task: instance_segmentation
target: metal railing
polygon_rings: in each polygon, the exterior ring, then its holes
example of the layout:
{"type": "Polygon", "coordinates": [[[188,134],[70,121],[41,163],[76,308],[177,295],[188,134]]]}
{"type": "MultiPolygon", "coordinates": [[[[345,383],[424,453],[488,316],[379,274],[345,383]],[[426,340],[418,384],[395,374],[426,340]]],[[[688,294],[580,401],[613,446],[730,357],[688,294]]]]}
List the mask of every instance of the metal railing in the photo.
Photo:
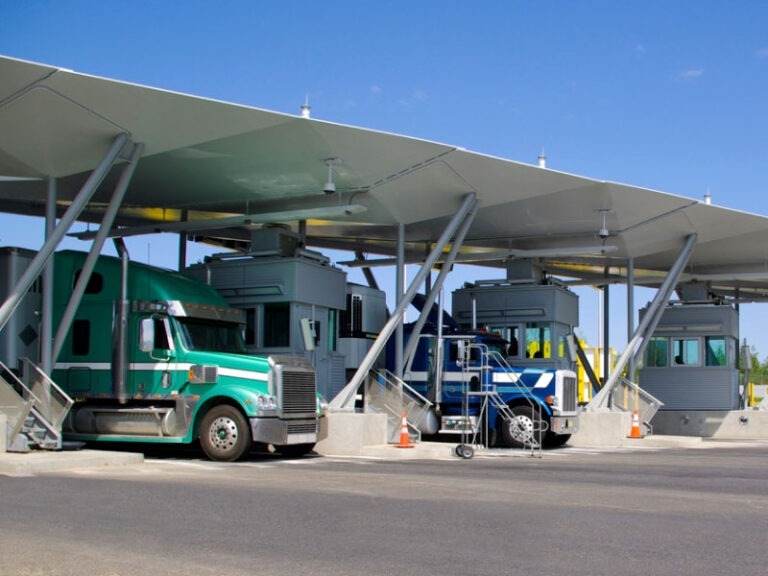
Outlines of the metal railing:
{"type": "Polygon", "coordinates": [[[609,399],[609,409],[630,412],[637,410],[639,419],[650,431],[651,427],[650,423],[652,419],[664,403],[647,392],[631,381],[624,377],[620,377],[609,399]]]}
{"type": "Polygon", "coordinates": [[[73,403],[72,399],[29,359],[24,358],[19,361],[19,376],[0,361],[0,410],[8,416],[8,435],[6,442],[8,449],[27,451],[29,440],[43,448],[61,448],[61,426],[73,403]]]}
{"type": "Polygon", "coordinates": [[[59,431],[73,403],[72,399],[57,385],[35,364],[29,358],[21,358],[19,361],[21,376],[25,388],[28,392],[25,397],[33,401],[33,408],[39,412],[42,417],[56,429],[59,431]]]}
{"type": "Polygon", "coordinates": [[[421,432],[419,426],[432,405],[430,401],[389,371],[383,370],[371,370],[364,382],[364,408],[366,412],[372,411],[386,414],[388,423],[388,438],[390,442],[397,442],[400,434],[402,417],[405,413],[409,431],[416,436],[418,442],[421,438],[421,432]]]}
{"type": "Polygon", "coordinates": [[[13,381],[15,376],[11,373],[0,363],[2,370],[0,374],[0,411],[7,416],[6,424],[7,426],[6,445],[4,449],[12,447],[32,408],[32,401],[28,401],[23,398],[9,380],[13,381]]]}

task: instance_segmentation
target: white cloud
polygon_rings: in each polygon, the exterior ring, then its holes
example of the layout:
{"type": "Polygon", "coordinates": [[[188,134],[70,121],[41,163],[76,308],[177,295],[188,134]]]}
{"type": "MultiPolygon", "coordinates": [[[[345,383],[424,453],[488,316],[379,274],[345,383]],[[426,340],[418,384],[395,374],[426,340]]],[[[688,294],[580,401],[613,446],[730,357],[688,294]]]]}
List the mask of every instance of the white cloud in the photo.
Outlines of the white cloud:
{"type": "Polygon", "coordinates": [[[704,70],[701,67],[696,69],[690,69],[684,70],[675,75],[675,80],[682,82],[691,81],[695,80],[699,78],[704,74],[704,70]]]}
{"type": "Polygon", "coordinates": [[[637,44],[634,49],[635,53],[638,54],[645,54],[647,51],[646,46],[642,44],[637,44]]]}
{"type": "Polygon", "coordinates": [[[415,105],[428,99],[427,93],[422,90],[414,89],[408,97],[399,99],[398,103],[403,106],[410,107],[415,105]]]}
{"type": "Polygon", "coordinates": [[[370,92],[375,95],[378,95],[382,93],[382,88],[378,85],[375,84],[370,86],[370,92]]]}
{"type": "Polygon", "coordinates": [[[755,53],[755,56],[760,59],[768,59],[768,47],[758,49],[755,53]]]}

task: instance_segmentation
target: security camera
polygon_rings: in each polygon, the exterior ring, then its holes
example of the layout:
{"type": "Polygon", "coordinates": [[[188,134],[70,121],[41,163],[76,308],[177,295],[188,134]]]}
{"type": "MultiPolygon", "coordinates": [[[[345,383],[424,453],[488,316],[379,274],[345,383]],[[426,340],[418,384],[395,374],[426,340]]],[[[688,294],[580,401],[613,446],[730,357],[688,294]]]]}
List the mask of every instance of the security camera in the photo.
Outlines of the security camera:
{"type": "Polygon", "coordinates": [[[336,193],[336,186],[333,180],[333,166],[336,165],[336,166],[341,165],[341,159],[336,157],[331,158],[327,158],[324,160],[327,166],[327,180],[323,187],[323,192],[328,195],[336,193]]]}
{"type": "Polygon", "coordinates": [[[601,228],[598,233],[599,237],[603,239],[607,238],[610,234],[608,229],[606,228],[601,228]]]}

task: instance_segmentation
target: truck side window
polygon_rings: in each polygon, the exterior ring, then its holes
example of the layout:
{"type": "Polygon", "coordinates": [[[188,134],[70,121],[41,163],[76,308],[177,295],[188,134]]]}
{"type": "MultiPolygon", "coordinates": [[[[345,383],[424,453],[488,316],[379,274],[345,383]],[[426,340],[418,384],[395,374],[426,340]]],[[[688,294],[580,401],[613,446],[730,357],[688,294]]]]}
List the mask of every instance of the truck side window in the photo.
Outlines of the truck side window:
{"type": "MultiPolygon", "coordinates": [[[[451,341],[449,349],[449,359],[451,362],[455,362],[460,359],[459,347],[459,343],[456,341],[451,341]]],[[[476,347],[469,347],[469,358],[470,362],[476,362],[480,361],[480,350],[476,347]]]]}
{"type": "MultiPolygon", "coordinates": [[[[99,273],[93,272],[90,277],[86,286],[85,294],[97,294],[102,292],[103,288],[103,276],[99,273]]],[[[81,274],[82,270],[77,270],[74,275],[72,289],[75,286],[81,274]]]]}
{"type": "Polygon", "coordinates": [[[165,323],[162,319],[154,319],[154,348],[161,350],[170,350],[170,342],[165,323]]]}
{"type": "Polygon", "coordinates": [[[145,352],[151,353],[154,349],[163,350],[168,350],[171,348],[165,322],[161,319],[155,318],[145,318],[141,320],[140,329],[140,349],[145,352]]]}
{"type": "Polygon", "coordinates": [[[73,322],[72,329],[72,351],[73,355],[82,356],[88,355],[90,347],[90,321],[88,320],[78,319],[73,322]]]}

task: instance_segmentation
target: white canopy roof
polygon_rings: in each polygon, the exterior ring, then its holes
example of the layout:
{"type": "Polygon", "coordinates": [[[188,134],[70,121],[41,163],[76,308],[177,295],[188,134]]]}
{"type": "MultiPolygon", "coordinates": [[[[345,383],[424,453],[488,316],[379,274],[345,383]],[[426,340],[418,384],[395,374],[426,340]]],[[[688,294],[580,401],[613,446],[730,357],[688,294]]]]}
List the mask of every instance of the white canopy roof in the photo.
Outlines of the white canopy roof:
{"type": "MultiPolygon", "coordinates": [[[[407,259],[422,260],[428,244],[436,240],[469,191],[477,193],[479,209],[461,251],[460,260],[502,267],[509,258],[534,257],[549,271],[589,281],[620,274],[628,259],[634,258],[638,284],[657,285],[690,233],[698,234],[698,243],[683,280],[708,281],[723,294],[738,286],[743,297],[759,299],[768,292],[768,218],[705,204],[690,198],[568,174],[471,152],[454,146],[257,109],[84,75],[53,67],[0,57],[0,212],[43,215],[48,177],[58,178],[58,204],[64,210],[120,132],[146,147],[116,220],[122,226],[179,222],[185,212],[189,221],[255,213],[294,226],[307,209],[353,205],[354,209],[331,220],[307,219],[307,241],[311,245],[393,255],[398,223],[406,224],[407,259]],[[329,159],[333,173],[336,195],[324,194],[329,159]],[[609,235],[602,238],[603,218],[609,235]]],[[[119,172],[114,168],[82,218],[99,221],[119,172]]],[[[248,240],[251,232],[243,225],[205,233],[212,241],[248,240]]]]}

